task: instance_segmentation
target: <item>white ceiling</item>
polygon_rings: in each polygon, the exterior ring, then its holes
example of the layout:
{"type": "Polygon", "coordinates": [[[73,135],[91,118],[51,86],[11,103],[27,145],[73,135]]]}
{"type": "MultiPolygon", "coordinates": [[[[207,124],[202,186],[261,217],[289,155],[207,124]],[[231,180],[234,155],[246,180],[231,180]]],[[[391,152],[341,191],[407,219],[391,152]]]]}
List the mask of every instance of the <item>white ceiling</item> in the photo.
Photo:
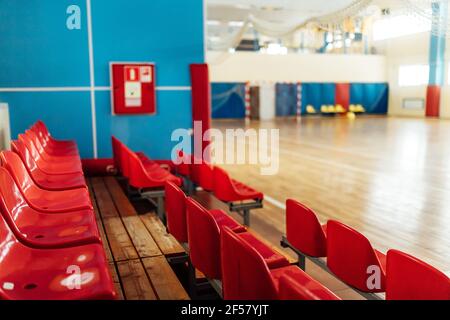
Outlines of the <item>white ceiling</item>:
{"type": "Polygon", "coordinates": [[[345,8],[355,0],[206,0],[208,8],[208,20],[233,21],[240,21],[245,20],[248,15],[252,14],[267,21],[287,23],[298,23],[313,17],[327,14],[345,8]]]}

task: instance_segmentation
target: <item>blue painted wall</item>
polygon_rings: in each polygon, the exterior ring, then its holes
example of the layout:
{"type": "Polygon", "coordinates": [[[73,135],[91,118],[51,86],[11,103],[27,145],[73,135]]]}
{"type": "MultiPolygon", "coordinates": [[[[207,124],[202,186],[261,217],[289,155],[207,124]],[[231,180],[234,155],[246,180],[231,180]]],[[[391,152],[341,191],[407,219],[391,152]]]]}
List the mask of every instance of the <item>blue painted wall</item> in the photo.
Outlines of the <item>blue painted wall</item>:
{"type": "MultiPolygon", "coordinates": [[[[0,5],[0,100],[10,105],[12,136],[16,137],[38,119],[44,120],[57,138],[77,140],[83,157],[93,157],[93,140],[90,91],[88,37],[86,0],[1,0],[0,5]],[[66,25],[66,8],[71,5],[80,5],[82,19],[81,30],[67,30],[66,25]],[[25,87],[73,87],[83,87],[83,91],[77,92],[8,92],[8,88],[21,88],[25,87]]],[[[204,62],[203,21],[203,0],[151,0],[91,0],[95,79],[96,87],[109,86],[109,61],[147,61],[156,63],[157,83],[159,87],[190,86],[189,64],[204,62]]],[[[191,102],[191,91],[186,89],[172,90],[157,90],[157,114],[153,116],[111,116],[110,90],[96,90],[96,127],[99,157],[111,157],[110,136],[115,134],[133,149],[143,151],[154,158],[168,158],[173,145],[169,138],[175,128],[188,128],[192,127],[191,102]]]]}

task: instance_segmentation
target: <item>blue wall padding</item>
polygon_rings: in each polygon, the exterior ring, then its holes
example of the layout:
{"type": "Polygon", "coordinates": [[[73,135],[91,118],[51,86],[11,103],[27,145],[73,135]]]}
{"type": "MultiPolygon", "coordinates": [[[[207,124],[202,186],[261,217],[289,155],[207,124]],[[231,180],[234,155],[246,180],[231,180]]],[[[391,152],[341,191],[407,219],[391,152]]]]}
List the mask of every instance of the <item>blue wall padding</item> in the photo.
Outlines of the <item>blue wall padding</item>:
{"type": "Polygon", "coordinates": [[[335,92],[336,88],[335,83],[302,83],[302,113],[306,113],[306,106],[311,105],[319,112],[322,105],[335,105],[335,92]]]}
{"type": "Polygon", "coordinates": [[[295,84],[277,83],[275,88],[276,96],[276,116],[289,116],[296,115],[297,103],[297,85],[295,84]]]}
{"type": "MultiPolygon", "coordinates": [[[[110,87],[109,62],[114,61],[131,61],[154,62],[156,66],[156,87],[176,87],[171,90],[157,90],[157,114],[152,116],[111,116],[110,90],[103,88],[96,91],[96,105],[97,149],[99,157],[112,157],[110,135],[115,135],[132,148],[144,152],[153,158],[170,158],[172,146],[177,143],[171,141],[171,133],[177,128],[192,128],[191,100],[189,64],[204,62],[203,0],[197,0],[134,0],[130,1],[114,0],[91,0],[92,14],[95,86],[100,87],[110,87]]],[[[52,88],[37,92],[0,92],[0,102],[8,103],[10,109],[12,138],[16,137],[38,119],[44,120],[57,139],[76,139],[82,158],[93,157],[93,120],[91,111],[87,13],[86,0],[32,0],[26,1],[4,0],[0,3],[0,87],[6,91],[10,88],[52,88]],[[66,11],[69,5],[78,5],[81,10],[81,30],[68,30],[66,26],[66,11]],[[51,92],[53,87],[60,89],[67,87],[77,87],[88,88],[75,92],[51,92]]]]}
{"type": "Polygon", "coordinates": [[[245,83],[212,83],[211,87],[212,93],[212,118],[220,118],[224,119],[229,118],[245,118],[245,83]]]}
{"type": "Polygon", "coordinates": [[[375,114],[386,114],[388,107],[388,83],[352,83],[350,86],[350,104],[360,104],[366,109],[366,113],[375,114]]]}

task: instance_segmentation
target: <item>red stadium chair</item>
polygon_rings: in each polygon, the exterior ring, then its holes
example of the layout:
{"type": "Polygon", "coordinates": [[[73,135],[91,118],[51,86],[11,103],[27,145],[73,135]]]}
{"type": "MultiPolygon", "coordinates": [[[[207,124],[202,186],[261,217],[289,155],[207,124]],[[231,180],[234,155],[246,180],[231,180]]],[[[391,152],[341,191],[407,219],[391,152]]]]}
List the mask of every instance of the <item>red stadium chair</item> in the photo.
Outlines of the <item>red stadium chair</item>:
{"type": "Polygon", "coordinates": [[[123,145],[122,152],[125,152],[126,161],[128,164],[128,176],[130,185],[138,189],[163,188],[167,181],[172,182],[177,185],[181,187],[181,179],[173,175],[168,171],[158,166],[151,170],[147,170],[138,156],[133,152],[123,145]]]}
{"type": "Polygon", "coordinates": [[[82,173],[82,169],[81,162],[77,163],[77,164],[61,162],[57,163],[58,162],[48,162],[44,160],[30,139],[26,136],[22,134],[19,134],[19,141],[23,143],[29,151],[32,157],[36,163],[39,168],[43,171],[48,174],[65,174],[82,173]]]}
{"type": "MultiPolygon", "coordinates": [[[[84,177],[82,173],[78,173],[62,175],[47,174],[40,169],[35,162],[30,153],[23,143],[17,140],[11,142],[11,148],[21,159],[27,170],[37,185],[43,189],[54,191],[76,189],[86,187],[84,177]]],[[[4,153],[5,157],[1,159],[6,167],[10,161],[13,161],[12,157],[8,156],[10,154],[4,153]]]]}
{"type": "Polygon", "coordinates": [[[175,165],[176,172],[180,175],[185,177],[189,177],[190,173],[191,160],[192,158],[191,156],[187,154],[180,150],[177,154],[177,163],[179,163],[175,165]]]}
{"type": "Polygon", "coordinates": [[[241,237],[253,246],[263,258],[266,264],[271,268],[276,268],[290,264],[287,259],[281,255],[273,251],[272,249],[255,237],[222,210],[207,210],[201,206],[198,202],[191,198],[187,198],[186,205],[187,210],[188,236],[191,260],[193,265],[207,276],[213,279],[221,279],[220,255],[218,255],[220,244],[220,230],[225,227],[230,228],[233,232],[240,233],[241,237]]]}
{"type": "Polygon", "coordinates": [[[378,251],[373,249],[368,239],[355,230],[337,221],[331,220],[327,222],[327,266],[337,277],[350,286],[363,292],[375,293],[385,291],[386,259],[385,255],[378,251]],[[372,273],[368,269],[375,266],[379,272],[379,288],[370,288],[367,281],[372,273]]]}
{"type": "Polygon", "coordinates": [[[41,121],[36,122],[36,123],[34,127],[39,131],[41,135],[47,142],[50,146],[58,149],[62,148],[73,149],[77,149],[77,145],[74,141],[58,140],[54,139],[51,135],[45,124],[41,121]]]}
{"type": "Polygon", "coordinates": [[[67,155],[64,151],[60,151],[58,155],[49,155],[40,142],[37,136],[34,132],[35,131],[27,130],[23,136],[27,139],[30,140],[32,145],[34,146],[38,153],[44,161],[51,163],[52,162],[61,162],[67,164],[67,165],[78,166],[82,163],[79,155],[67,155]]]}
{"type": "Polygon", "coordinates": [[[280,277],[279,284],[279,299],[282,300],[342,300],[328,289],[305,273],[293,272],[288,273],[280,277]]]}
{"type": "Polygon", "coordinates": [[[32,179],[23,164],[18,157],[14,157],[10,152],[2,152],[0,157],[3,159],[8,157],[11,160],[7,168],[27,202],[33,209],[43,212],[50,213],[56,213],[83,210],[93,210],[88,191],[86,187],[78,189],[58,191],[50,191],[39,188],[32,179]]]}
{"type": "Polygon", "coordinates": [[[230,178],[226,171],[218,167],[214,167],[213,172],[213,185],[214,195],[220,200],[229,204],[230,211],[242,212],[244,219],[244,225],[249,226],[250,224],[250,209],[262,208],[263,194],[237,181],[230,178]],[[246,200],[248,202],[241,203],[246,200]]]}
{"type": "Polygon", "coordinates": [[[14,181],[6,169],[0,167],[0,210],[4,218],[8,223],[10,227],[21,242],[31,247],[40,248],[56,248],[76,246],[92,243],[101,243],[95,217],[92,211],[87,210],[68,213],[62,213],[55,215],[40,213],[29,207],[14,181]]]}
{"type": "Polygon", "coordinates": [[[287,239],[296,249],[305,254],[312,257],[325,257],[326,255],[327,238],[324,229],[326,230],[326,225],[322,226],[319,221],[315,213],[311,209],[296,201],[289,198],[286,202],[286,230],[287,239]]]}
{"type": "Polygon", "coordinates": [[[115,299],[116,295],[113,282],[108,269],[108,265],[103,248],[100,244],[93,244],[61,249],[38,249],[27,247],[18,240],[7,224],[4,219],[0,219],[0,251],[2,255],[0,262],[0,299],[13,300],[74,300],[115,299]]]}
{"type": "Polygon", "coordinates": [[[209,279],[221,279],[220,258],[220,228],[226,225],[236,231],[245,231],[245,228],[240,225],[225,213],[222,211],[216,210],[210,213],[192,198],[187,198],[186,204],[189,252],[192,265],[206,275],[209,279]]]}
{"type": "Polygon", "coordinates": [[[326,257],[326,247],[327,243],[326,232],[326,225],[322,226],[319,221],[315,213],[311,209],[296,201],[289,198],[286,202],[286,237],[283,237],[281,242],[282,246],[291,248],[299,255],[299,264],[302,269],[305,270],[305,255],[313,258],[326,257]]]}
{"type": "Polygon", "coordinates": [[[176,185],[170,182],[166,182],[165,187],[165,203],[166,213],[167,227],[169,232],[181,243],[187,243],[188,241],[187,229],[186,210],[186,196],[182,190],[176,185]]]}
{"type": "Polygon", "coordinates": [[[30,139],[31,139],[38,151],[43,157],[46,161],[50,161],[55,158],[59,160],[69,162],[74,161],[79,162],[80,158],[78,153],[74,154],[73,152],[69,152],[64,149],[55,149],[43,144],[36,133],[32,130],[26,130],[25,135],[30,139]]]}
{"type": "Polygon", "coordinates": [[[32,131],[36,134],[42,146],[51,154],[55,153],[56,154],[63,153],[67,155],[79,156],[79,154],[77,146],[75,145],[71,147],[58,147],[53,145],[47,140],[42,132],[37,125],[37,123],[30,128],[31,132],[32,131]]]}
{"type": "Polygon", "coordinates": [[[199,185],[203,190],[208,191],[208,192],[213,191],[213,171],[214,167],[210,164],[205,162],[200,163],[202,164],[196,165],[196,169],[198,173],[198,181],[199,185]]]}
{"type": "MultiPolygon", "coordinates": [[[[314,291],[319,288],[319,284],[313,280],[298,267],[288,265],[278,268],[270,269],[261,254],[239,234],[224,226],[221,233],[222,282],[224,299],[229,300],[274,300],[279,298],[279,279],[284,275],[291,275],[291,277],[305,277],[301,282],[311,287],[314,291]]],[[[324,287],[323,291],[328,291],[324,287]]]]}
{"type": "Polygon", "coordinates": [[[112,141],[112,147],[114,164],[117,171],[119,173],[123,175],[124,173],[123,163],[121,149],[122,151],[122,148],[120,140],[119,140],[113,136],[111,137],[112,141]]]}
{"type": "Polygon", "coordinates": [[[440,271],[424,262],[412,256],[396,250],[389,250],[387,254],[387,262],[386,295],[386,300],[450,300],[450,279],[440,271]]]}

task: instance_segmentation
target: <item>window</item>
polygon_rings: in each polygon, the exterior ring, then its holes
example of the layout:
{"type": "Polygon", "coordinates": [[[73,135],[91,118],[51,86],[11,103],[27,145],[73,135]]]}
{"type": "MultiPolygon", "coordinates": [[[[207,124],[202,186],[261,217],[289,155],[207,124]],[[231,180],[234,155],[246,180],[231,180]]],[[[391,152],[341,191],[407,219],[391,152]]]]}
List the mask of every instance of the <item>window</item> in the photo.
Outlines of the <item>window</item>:
{"type": "Polygon", "coordinates": [[[429,65],[405,65],[399,67],[399,86],[416,86],[425,85],[428,83],[429,73],[429,65]]]}
{"type": "Polygon", "coordinates": [[[385,18],[375,21],[373,25],[373,40],[376,41],[399,37],[418,33],[430,31],[431,29],[431,24],[420,20],[411,16],[405,15],[392,16],[394,17],[385,18]]]}

